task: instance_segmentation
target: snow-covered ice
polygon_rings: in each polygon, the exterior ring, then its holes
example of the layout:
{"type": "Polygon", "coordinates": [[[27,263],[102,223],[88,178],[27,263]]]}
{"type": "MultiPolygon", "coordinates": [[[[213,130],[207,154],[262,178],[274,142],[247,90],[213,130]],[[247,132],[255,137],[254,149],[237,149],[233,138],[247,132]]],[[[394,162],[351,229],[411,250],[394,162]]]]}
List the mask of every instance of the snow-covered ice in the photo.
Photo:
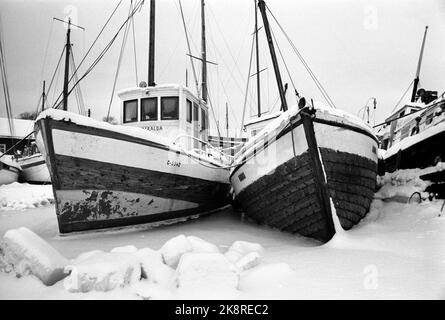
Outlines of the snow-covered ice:
{"type": "Polygon", "coordinates": [[[227,259],[222,253],[195,253],[193,252],[182,255],[180,262],[176,271],[176,276],[177,286],[182,290],[187,290],[193,292],[198,292],[203,291],[210,293],[217,291],[233,290],[238,288],[239,277],[237,270],[227,259]]]}
{"type": "Polygon", "coordinates": [[[77,259],[76,263],[70,264],[65,267],[65,273],[70,275],[64,279],[64,286],[67,291],[72,292],[106,291],[112,290],[118,287],[124,287],[140,280],[141,274],[141,269],[139,259],[131,253],[121,252],[97,252],[81,259],[77,259]]]}
{"type": "Polygon", "coordinates": [[[55,249],[44,240],[28,229],[24,227],[10,230],[6,232],[0,245],[0,254],[3,260],[2,264],[8,264],[14,271],[17,276],[33,275],[40,279],[46,285],[52,285],[65,277],[64,268],[69,261],[64,257],[55,249]]]}
{"type": "MultiPolygon", "coordinates": [[[[445,213],[440,214],[443,200],[426,201],[411,204],[389,201],[384,196],[373,201],[370,212],[360,224],[351,230],[339,233],[327,244],[321,244],[313,240],[281,232],[244,221],[230,209],[190,222],[156,228],[133,227],[116,230],[59,235],[54,205],[39,206],[31,209],[0,210],[0,236],[4,236],[8,230],[25,227],[32,231],[68,259],[67,265],[78,267],[76,290],[66,290],[75,287],[73,274],[51,286],[46,286],[36,277],[30,275],[17,278],[14,272],[0,272],[0,299],[210,299],[214,298],[245,299],[445,299],[445,213]],[[233,284],[212,292],[201,280],[209,278],[214,285],[224,282],[233,284]],[[83,279],[79,274],[98,277],[100,285],[96,288],[89,283],[83,287],[83,279]],[[235,287],[234,275],[240,280],[235,287]]],[[[396,194],[409,194],[402,189],[418,179],[418,173],[399,172],[380,180],[382,185],[389,184],[396,194]]],[[[18,193],[25,195],[28,185],[16,186],[18,193]]],[[[417,184],[415,188],[424,189],[424,185],[417,184]]]]}
{"type": "Polygon", "coordinates": [[[16,182],[9,184],[0,186],[0,210],[11,210],[30,209],[47,205],[54,202],[53,190],[51,185],[33,185],[25,183],[23,184],[16,182]]]}
{"type": "Polygon", "coordinates": [[[424,200],[429,194],[424,190],[431,184],[429,181],[425,181],[419,178],[420,176],[440,171],[445,170],[445,163],[439,162],[436,166],[420,169],[420,168],[399,170],[392,173],[387,173],[383,176],[378,178],[377,182],[380,187],[374,198],[385,200],[383,199],[398,199],[406,202],[415,192],[419,192],[424,200]]]}
{"type": "Polygon", "coordinates": [[[248,254],[254,252],[260,254],[264,249],[261,245],[257,243],[253,243],[245,241],[235,241],[227,251],[225,254],[226,257],[230,262],[235,263],[237,262],[248,254]]]}

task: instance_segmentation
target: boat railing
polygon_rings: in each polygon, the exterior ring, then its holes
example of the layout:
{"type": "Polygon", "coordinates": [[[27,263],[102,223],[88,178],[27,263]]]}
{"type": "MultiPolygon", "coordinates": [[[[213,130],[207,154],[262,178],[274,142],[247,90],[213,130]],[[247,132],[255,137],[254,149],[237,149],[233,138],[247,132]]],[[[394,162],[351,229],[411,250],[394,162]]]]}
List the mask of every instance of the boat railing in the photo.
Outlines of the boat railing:
{"type": "Polygon", "coordinates": [[[194,141],[196,141],[206,148],[205,149],[199,148],[193,148],[189,150],[185,150],[179,145],[182,150],[188,153],[192,152],[209,158],[217,159],[224,163],[230,163],[233,161],[233,157],[225,153],[222,148],[218,148],[212,145],[208,142],[193,136],[182,134],[183,135],[178,135],[175,139],[173,143],[176,144],[179,139],[188,139],[194,141]]]}

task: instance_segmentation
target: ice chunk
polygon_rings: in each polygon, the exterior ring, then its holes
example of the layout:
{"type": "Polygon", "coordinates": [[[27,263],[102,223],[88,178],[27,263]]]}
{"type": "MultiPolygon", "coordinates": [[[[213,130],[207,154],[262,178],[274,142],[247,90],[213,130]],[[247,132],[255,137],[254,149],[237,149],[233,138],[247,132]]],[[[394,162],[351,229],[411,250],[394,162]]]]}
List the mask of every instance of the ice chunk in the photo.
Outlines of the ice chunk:
{"type": "Polygon", "coordinates": [[[70,263],[71,264],[76,264],[80,263],[94,255],[99,254],[101,254],[105,252],[101,250],[93,250],[91,251],[87,251],[89,252],[82,253],[77,257],[76,258],[71,260],[70,263]]]}
{"type": "Polygon", "coordinates": [[[109,252],[114,253],[134,253],[138,251],[138,250],[135,246],[131,245],[127,245],[129,246],[123,246],[114,248],[109,252]]]}
{"type": "Polygon", "coordinates": [[[98,291],[108,291],[131,284],[139,280],[141,275],[141,268],[139,260],[134,254],[126,253],[117,253],[95,252],[95,253],[81,259],[76,263],[71,264],[65,267],[65,272],[70,274],[64,281],[64,285],[65,289],[71,292],[88,292],[93,290],[98,291]]]}
{"type": "Polygon", "coordinates": [[[150,282],[155,283],[169,285],[173,281],[174,277],[174,269],[165,264],[164,264],[162,256],[160,252],[153,250],[149,248],[145,248],[138,250],[135,254],[138,258],[141,264],[142,277],[146,279],[150,282]]]}
{"type": "Polygon", "coordinates": [[[188,236],[187,239],[190,243],[192,247],[192,251],[196,253],[220,253],[220,252],[217,246],[200,238],[193,236],[188,236]]]}
{"type": "Polygon", "coordinates": [[[236,267],[241,271],[245,271],[252,268],[256,266],[260,263],[260,254],[257,252],[251,252],[246,255],[238,260],[235,264],[236,267]]]}
{"type": "Polygon", "coordinates": [[[226,289],[235,289],[238,287],[239,277],[236,269],[226,258],[222,253],[187,253],[182,256],[176,271],[176,279],[178,287],[182,288],[193,289],[219,290],[226,289]]]}
{"type": "Polygon", "coordinates": [[[162,256],[165,263],[166,264],[176,270],[176,268],[182,255],[193,250],[193,248],[189,240],[183,235],[178,236],[173,238],[169,240],[164,244],[160,250],[162,256]]]}
{"type": "Polygon", "coordinates": [[[16,273],[20,276],[30,274],[34,275],[41,280],[44,284],[49,286],[59,281],[65,277],[64,268],[68,262],[66,258],[61,255],[56,249],[51,246],[44,240],[27,228],[23,227],[7,231],[3,237],[2,250],[4,256],[4,260],[11,265],[16,273]]]}
{"type": "Polygon", "coordinates": [[[235,241],[225,254],[226,258],[231,262],[235,264],[236,262],[245,256],[249,253],[253,252],[257,252],[259,255],[263,250],[264,252],[264,248],[259,244],[245,241],[235,241]]]}

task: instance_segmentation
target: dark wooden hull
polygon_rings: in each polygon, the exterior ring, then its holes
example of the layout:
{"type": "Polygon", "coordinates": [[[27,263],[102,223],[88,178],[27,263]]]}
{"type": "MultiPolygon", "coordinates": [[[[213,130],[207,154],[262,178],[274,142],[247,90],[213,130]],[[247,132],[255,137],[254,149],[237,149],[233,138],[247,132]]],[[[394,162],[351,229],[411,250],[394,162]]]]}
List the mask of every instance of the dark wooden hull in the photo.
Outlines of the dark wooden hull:
{"type": "MultiPolygon", "coordinates": [[[[435,135],[419,142],[389,157],[384,159],[383,164],[384,168],[383,172],[393,172],[399,169],[424,168],[435,165],[439,157],[441,161],[445,161],[445,130],[435,135]]],[[[382,175],[382,172],[378,173],[382,175]]]]}
{"type": "MultiPolygon", "coordinates": [[[[44,145],[45,155],[51,177],[56,204],[56,211],[60,232],[65,233],[95,229],[120,227],[140,224],[182,221],[211,211],[227,204],[229,187],[228,183],[183,175],[166,166],[166,170],[171,169],[171,173],[158,171],[151,168],[173,157],[186,156],[150,142],[135,140],[127,143],[130,138],[116,132],[107,132],[101,129],[45,118],[37,121],[37,142],[44,145]],[[159,154],[166,157],[141,159],[142,163],[146,163],[146,168],[125,165],[125,161],[129,162],[133,159],[124,159],[117,157],[112,161],[100,161],[92,159],[95,154],[88,154],[87,141],[76,138],[77,145],[69,141],[70,137],[76,137],[77,133],[87,137],[93,137],[113,146],[118,143],[124,146],[131,143],[131,150],[145,150],[151,148],[148,154],[159,154]],[[85,157],[79,156],[78,149],[85,149],[85,157]],[[66,137],[62,143],[59,140],[55,135],[66,137]],[[64,142],[72,145],[69,149],[63,146],[64,142]],[[68,154],[72,149],[73,155],[68,154]]],[[[131,157],[138,157],[138,153],[127,155],[131,157]]],[[[104,155],[98,154],[98,159],[104,155]]]]}
{"type": "MultiPolygon", "coordinates": [[[[321,208],[320,201],[317,196],[313,167],[310,155],[306,152],[279,166],[273,175],[266,175],[256,181],[240,193],[237,198],[242,205],[246,215],[258,222],[281,230],[317,239],[324,242],[329,240],[333,235],[330,231],[329,222],[321,208]]],[[[327,177],[329,193],[332,199],[342,227],[346,230],[350,229],[364,217],[368,211],[373,197],[376,180],[376,163],[368,159],[355,155],[327,149],[320,149],[322,156],[327,177]]]]}
{"type": "MultiPolygon", "coordinates": [[[[343,123],[342,119],[313,119],[307,116],[302,120],[292,124],[279,133],[275,141],[269,140],[261,150],[253,151],[253,158],[240,165],[232,172],[231,181],[237,187],[236,198],[246,216],[259,223],[284,231],[314,238],[323,242],[329,241],[335,235],[337,216],[342,229],[349,230],[367,215],[375,191],[377,170],[377,140],[372,134],[357,127],[343,123]],[[276,149],[276,159],[262,168],[255,159],[271,145],[276,149]]],[[[252,154],[244,157],[248,159],[252,154]]]]}

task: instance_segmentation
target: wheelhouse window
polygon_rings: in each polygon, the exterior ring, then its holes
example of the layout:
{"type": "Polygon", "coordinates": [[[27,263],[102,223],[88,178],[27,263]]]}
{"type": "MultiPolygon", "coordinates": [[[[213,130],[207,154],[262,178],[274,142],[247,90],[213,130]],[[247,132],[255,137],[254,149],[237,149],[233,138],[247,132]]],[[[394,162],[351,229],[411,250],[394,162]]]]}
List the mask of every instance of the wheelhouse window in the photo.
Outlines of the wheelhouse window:
{"type": "Polygon", "coordinates": [[[124,123],[136,122],[137,120],[137,107],[138,101],[136,100],[131,100],[127,101],[124,101],[124,123]]]}
{"type": "Polygon", "coordinates": [[[141,99],[141,121],[153,121],[158,120],[157,98],[155,97],[152,98],[147,98],[141,99]]]}
{"type": "Polygon", "coordinates": [[[186,113],[187,111],[186,117],[186,121],[190,123],[192,122],[192,102],[187,99],[186,101],[187,107],[186,113]]]}
{"type": "Polygon", "coordinates": [[[179,118],[179,98],[177,97],[162,97],[161,100],[161,119],[164,120],[178,120],[179,118]]]}
{"type": "Polygon", "coordinates": [[[193,105],[193,121],[196,121],[196,123],[199,119],[199,109],[197,104],[195,102],[193,105]]]}

